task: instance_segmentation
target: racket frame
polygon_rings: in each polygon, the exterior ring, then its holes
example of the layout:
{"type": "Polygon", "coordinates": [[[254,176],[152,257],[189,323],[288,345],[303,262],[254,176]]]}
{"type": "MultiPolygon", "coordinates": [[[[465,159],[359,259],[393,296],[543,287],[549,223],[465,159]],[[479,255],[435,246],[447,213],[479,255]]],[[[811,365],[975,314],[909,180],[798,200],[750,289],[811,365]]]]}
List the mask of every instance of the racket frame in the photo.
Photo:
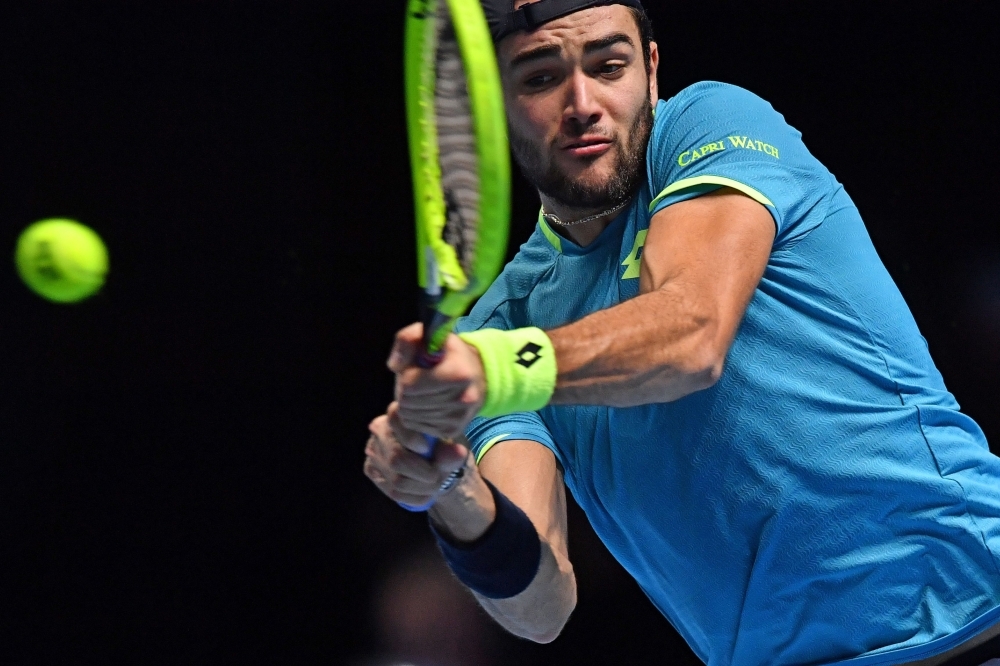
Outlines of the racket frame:
{"type": "MultiPolygon", "coordinates": [[[[444,344],[456,321],[495,279],[503,266],[507,250],[510,209],[510,159],[503,96],[492,38],[479,0],[409,0],[404,40],[406,109],[415,209],[418,281],[422,291],[421,316],[424,326],[423,349],[417,360],[421,367],[432,367],[442,360],[444,344]],[[479,190],[478,219],[475,244],[467,275],[455,250],[443,238],[447,217],[439,158],[435,92],[439,31],[438,8],[446,2],[462,60],[475,144],[479,190]]],[[[432,460],[437,439],[425,435],[429,446],[424,458],[432,460]]],[[[442,486],[441,493],[452,485],[461,471],[456,471],[442,486]]],[[[411,511],[427,511],[434,499],[422,507],[402,506],[411,511]]]]}
{"type": "Polygon", "coordinates": [[[405,78],[409,144],[413,180],[416,226],[418,282],[423,292],[426,361],[437,358],[455,322],[490,285],[499,273],[506,255],[510,210],[510,160],[502,89],[492,38],[479,0],[410,0],[407,15],[405,42],[405,78]],[[438,150],[435,105],[436,52],[438,41],[437,7],[446,2],[463,62],[475,142],[479,188],[479,218],[470,274],[466,275],[454,249],[443,240],[446,212],[438,150]]]}

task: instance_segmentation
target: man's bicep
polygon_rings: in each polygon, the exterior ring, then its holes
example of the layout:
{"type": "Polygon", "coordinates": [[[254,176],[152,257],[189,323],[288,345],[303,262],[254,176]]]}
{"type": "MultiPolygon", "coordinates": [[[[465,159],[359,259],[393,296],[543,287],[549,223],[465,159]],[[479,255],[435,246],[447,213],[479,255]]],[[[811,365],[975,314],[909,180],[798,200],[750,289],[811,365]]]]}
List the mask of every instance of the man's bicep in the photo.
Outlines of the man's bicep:
{"type": "Polygon", "coordinates": [[[651,220],[642,260],[640,288],[643,293],[665,288],[675,288],[682,297],[693,301],[695,316],[708,317],[718,320],[721,335],[731,341],[767,265],[775,235],[775,223],[767,208],[747,196],[726,187],[711,193],[672,205],[658,212],[651,220]]]}
{"type": "Polygon", "coordinates": [[[479,463],[480,472],[517,506],[527,514],[539,532],[549,543],[554,551],[567,555],[566,537],[567,527],[565,488],[562,475],[553,452],[545,446],[537,442],[526,440],[506,440],[492,447],[484,454],[479,463]]]}

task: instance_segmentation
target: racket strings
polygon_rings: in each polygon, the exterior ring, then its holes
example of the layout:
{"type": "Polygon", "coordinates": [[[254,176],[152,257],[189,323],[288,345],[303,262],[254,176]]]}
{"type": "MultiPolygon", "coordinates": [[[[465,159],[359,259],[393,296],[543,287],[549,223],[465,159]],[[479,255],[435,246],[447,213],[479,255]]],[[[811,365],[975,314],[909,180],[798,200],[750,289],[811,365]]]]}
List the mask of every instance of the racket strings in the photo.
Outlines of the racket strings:
{"type": "Polygon", "coordinates": [[[457,39],[448,13],[447,2],[441,1],[439,5],[436,62],[435,111],[442,187],[446,209],[446,221],[443,238],[455,250],[464,273],[471,279],[474,275],[474,266],[479,216],[480,183],[475,136],[465,72],[457,39]]]}

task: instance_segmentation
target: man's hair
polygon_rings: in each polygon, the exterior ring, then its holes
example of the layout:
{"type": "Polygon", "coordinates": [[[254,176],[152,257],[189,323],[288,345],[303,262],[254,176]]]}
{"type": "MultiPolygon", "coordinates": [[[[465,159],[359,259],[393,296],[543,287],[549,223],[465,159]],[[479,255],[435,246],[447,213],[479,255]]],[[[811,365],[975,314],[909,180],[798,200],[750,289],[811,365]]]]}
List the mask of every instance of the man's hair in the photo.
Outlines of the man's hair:
{"type": "Polygon", "coordinates": [[[575,4],[571,3],[567,9],[565,0],[561,4],[553,0],[543,3],[547,6],[555,4],[561,8],[541,18],[532,18],[525,27],[524,6],[516,13],[513,8],[517,0],[479,0],[488,21],[491,35],[495,45],[510,33],[525,29],[533,30],[553,18],[594,6],[620,4],[625,6],[631,13],[639,31],[642,51],[646,65],[647,73],[651,73],[651,43],[654,39],[654,35],[652,23],[639,0],[606,0],[594,2],[581,1],[575,4]],[[520,18],[520,23],[514,19],[515,15],[520,18]],[[582,5],[578,10],[571,7],[582,5]]]}
{"type": "Polygon", "coordinates": [[[647,74],[651,74],[651,48],[650,44],[654,41],[654,33],[652,23],[644,9],[640,9],[633,7],[628,7],[637,25],[640,35],[641,47],[646,68],[647,74]]]}

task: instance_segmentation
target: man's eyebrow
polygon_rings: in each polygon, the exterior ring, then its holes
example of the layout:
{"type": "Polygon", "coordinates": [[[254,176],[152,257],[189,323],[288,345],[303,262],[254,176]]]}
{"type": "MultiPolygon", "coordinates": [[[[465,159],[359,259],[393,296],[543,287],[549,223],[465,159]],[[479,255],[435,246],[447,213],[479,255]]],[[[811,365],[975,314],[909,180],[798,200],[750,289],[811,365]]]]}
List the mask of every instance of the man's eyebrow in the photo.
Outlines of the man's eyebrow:
{"type": "Polygon", "coordinates": [[[608,35],[599,39],[588,42],[584,48],[585,54],[590,54],[608,48],[617,44],[623,43],[635,48],[634,42],[627,34],[619,32],[608,35]]]}
{"type": "Polygon", "coordinates": [[[510,62],[510,67],[515,68],[530,62],[543,59],[557,55],[561,52],[561,47],[554,44],[540,46],[524,51],[513,57],[510,62]]]}
{"type": "MultiPolygon", "coordinates": [[[[561,52],[561,47],[554,44],[549,44],[526,50],[513,57],[510,62],[510,67],[515,68],[531,62],[555,56],[561,52]]],[[[586,43],[584,47],[584,53],[588,55],[605,49],[618,44],[626,44],[635,49],[635,43],[628,34],[619,32],[586,43]]]]}

